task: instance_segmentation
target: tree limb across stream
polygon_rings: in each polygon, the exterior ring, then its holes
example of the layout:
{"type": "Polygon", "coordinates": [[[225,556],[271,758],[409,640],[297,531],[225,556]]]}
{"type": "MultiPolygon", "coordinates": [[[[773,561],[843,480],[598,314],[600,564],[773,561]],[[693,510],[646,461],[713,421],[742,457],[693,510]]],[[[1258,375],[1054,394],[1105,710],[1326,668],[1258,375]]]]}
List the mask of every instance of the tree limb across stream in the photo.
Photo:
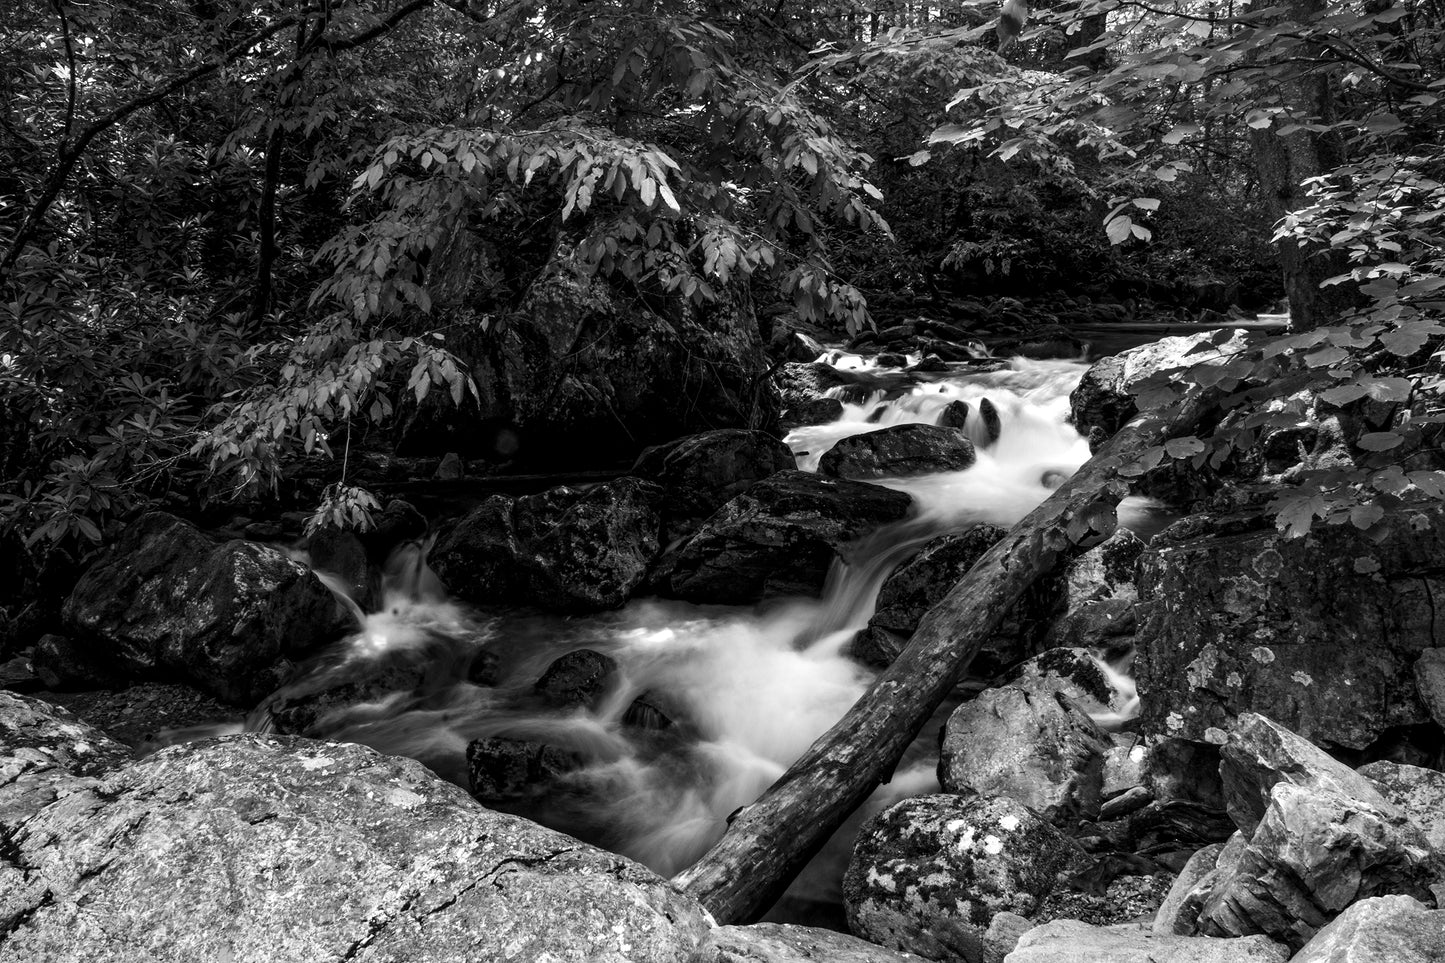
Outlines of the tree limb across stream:
{"type": "Polygon", "coordinates": [[[1212,400],[1196,390],[1174,408],[1139,415],[1099,449],[1097,453],[1043,503],[1009,531],[923,619],[906,648],[863,697],[755,802],[737,813],[722,839],[693,866],[673,878],[675,883],[702,902],[722,924],[751,923],[765,913],[841,824],[880,784],[889,780],[905,751],[1025,590],[1073,552],[1092,546],[1112,534],[1117,526],[1116,504],[1128,493],[1128,481],[1118,473],[1150,448],[1192,430],[1212,400]]]}

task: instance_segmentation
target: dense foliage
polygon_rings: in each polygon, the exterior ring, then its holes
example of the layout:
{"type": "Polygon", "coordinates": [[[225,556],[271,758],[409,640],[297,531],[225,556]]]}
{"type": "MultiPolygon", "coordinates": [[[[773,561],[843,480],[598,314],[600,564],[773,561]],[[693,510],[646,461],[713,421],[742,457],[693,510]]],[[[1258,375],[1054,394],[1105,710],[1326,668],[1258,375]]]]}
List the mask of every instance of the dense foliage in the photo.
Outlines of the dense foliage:
{"type": "MultiPolygon", "coordinates": [[[[1274,299],[1273,230],[1301,334],[1267,351],[1269,365],[1202,377],[1270,394],[1312,392],[1342,406],[1369,400],[1409,409],[1375,431],[1380,471],[1432,471],[1422,437],[1436,413],[1442,257],[1440,95],[1445,69],[1441,8],[1431,0],[1261,3],[1085,0],[1002,20],[994,3],[825,2],[712,4],[674,0],[326,0],[192,0],[190,4],[55,1],[9,6],[0,38],[0,522],[36,546],[101,540],[107,522],[139,503],[228,497],[272,488],[298,458],[336,459],[318,522],[364,523],[370,497],[347,483],[349,445],[440,386],[457,405],[477,390],[446,338],[507,309],[562,249],[609,283],[643,297],[705,302],[737,286],[808,321],[857,331],[875,310],[943,310],[954,296],[1083,291],[1102,299],[1146,292],[1174,310],[1211,283],[1253,308],[1274,299]],[[485,234],[503,263],[463,317],[434,303],[448,245],[465,234],[485,234]]],[[[1348,514],[1358,500],[1436,484],[1423,474],[1303,477],[1303,503],[1280,506],[1287,525],[1348,514]]],[[[1207,443],[1231,449],[1251,444],[1250,427],[1207,443]]]]}

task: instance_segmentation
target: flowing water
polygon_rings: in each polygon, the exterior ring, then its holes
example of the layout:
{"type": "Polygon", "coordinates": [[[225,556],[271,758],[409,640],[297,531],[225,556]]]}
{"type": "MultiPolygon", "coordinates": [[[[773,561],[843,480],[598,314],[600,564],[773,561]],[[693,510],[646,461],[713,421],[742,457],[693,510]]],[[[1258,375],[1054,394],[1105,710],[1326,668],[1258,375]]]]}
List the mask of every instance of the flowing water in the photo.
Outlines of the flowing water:
{"type": "MultiPolygon", "coordinates": [[[[997,370],[954,369],[903,389],[845,392],[844,414],[833,424],[797,429],[786,440],[803,468],[814,469],[823,453],[844,436],[904,423],[936,423],[950,401],[966,401],[973,413],[963,429],[977,445],[977,463],[963,471],[879,481],[914,497],[916,513],[853,546],[852,564],[835,566],[822,599],[785,599],[746,609],[638,599],[617,612],[583,617],[514,613],[484,614],[454,603],[424,564],[425,546],[408,546],[391,561],[377,612],[354,611],[359,629],[254,712],[247,727],[267,730],[277,710],[315,693],[352,693],[319,716],[311,734],[367,744],[381,751],[415,757],[446,778],[467,786],[467,745],[483,737],[507,737],[557,746],[587,760],[581,768],[553,778],[545,794],[517,801],[512,808],[569,833],[626,854],[668,876],[692,863],[722,834],[729,814],[753,800],[866,691],[875,673],[844,654],[853,635],[867,623],[886,575],[933,536],[983,522],[1009,526],[1033,508],[1089,456],[1087,445],[1066,421],[1069,394],[1085,368],[1081,362],[1016,360],[997,370]],[[584,648],[607,654],[619,666],[603,696],[588,708],[560,711],[541,706],[532,687],[551,662],[569,652],[584,648]],[[996,441],[976,413],[986,397],[999,414],[996,441]],[[494,685],[474,684],[468,675],[483,663],[492,667],[494,685]]],[[[935,788],[937,730],[952,703],[940,712],[868,809],[935,788]]],[[[826,897],[840,875],[837,857],[801,880],[798,888],[826,897]]],[[[1125,504],[1122,522],[1148,527],[1149,506],[1125,504]]],[[[833,356],[840,367],[868,370],[867,359],[833,356]]]]}

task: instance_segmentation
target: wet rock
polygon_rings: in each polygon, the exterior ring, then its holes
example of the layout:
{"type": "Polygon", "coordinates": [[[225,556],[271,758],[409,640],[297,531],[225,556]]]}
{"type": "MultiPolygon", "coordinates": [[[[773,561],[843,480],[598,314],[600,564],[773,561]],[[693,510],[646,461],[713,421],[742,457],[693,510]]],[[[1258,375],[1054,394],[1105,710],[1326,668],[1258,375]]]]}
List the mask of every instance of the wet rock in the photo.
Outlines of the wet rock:
{"type": "Polygon", "coordinates": [[[1005,958],[1005,963],[1115,963],[1283,963],[1290,958],[1285,947],[1262,936],[1228,939],[1167,935],[1130,925],[1100,927],[1074,920],[1057,920],[1032,929],[1021,937],[1015,950],[1005,958]]]}
{"type": "Polygon", "coordinates": [[[1079,853],[1074,845],[1026,807],[1006,798],[963,798],[947,794],[908,798],[873,817],[862,828],[844,880],[844,896],[850,930],[872,942],[935,959],[961,960],[976,963],[995,955],[985,938],[993,918],[1005,912],[1031,919],[1079,853]]]}
{"type": "Polygon", "coordinates": [[[1137,414],[1134,392],[1153,376],[1206,361],[1217,360],[1242,349],[1247,342],[1246,332],[1237,330],[1209,330],[1196,335],[1165,338],[1098,361],[1086,371],[1071,397],[1072,420],[1083,435],[1096,427],[1110,436],[1137,414]]]}
{"type": "Polygon", "coordinates": [[[410,503],[400,499],[390,500],[381,512],[373,517],[373,528],[359,535],[371,565],[378,566],[384,564],[397,547],[407,542],[422,539],[426,534],[429,528],[426,518],[410,503]]]}
{"type": "Polygon", "coordinates": [[[593,705],[604,692],[617,670],[617,662],[609,656],[592,650],[581,649],[566,654],[552,662],[535,685],[535,689],[549,705],[560,709],[593,705]]]}
{"type": "MultiPolygon", "coordinates": [[[[1377,806],[1332,788],[1310,788],[1281,781],[1273,790],[1270,807],[1235,861],[1227,864],[1222,854],[1213,879],[1206,877],[1186,901],[1199,904],[1195,933],[1211,936],[1267,935],[1297,951],[1338,914],[1358,900],[1379,895],[1405,895],[1431,900],[1429,887],[1438,877],[1442,865],[1418,828],[1392,805],[1377,806]]],[[[1188,919],[1187,907],[1180,918],[1188,919]]]]}
{"type": "Polygon", "coordinates": [[[970,412],[968,403],[961,400],[956,400],[948,403],[939,415],[939,426],[961,430],[966,428],[970,412]]]}
{"type": "Polygon", "coordinates": [[[1205,517],[1182,520],[1156,538],[1141,559],[1137,673],[1146,729],[1202,741],[1210,729],[1226,729],[1241,712],[1261,710],[1309,740],[1358,749],[1369,747],[1389,728],[1423,723],[1431,718],[1416,692],[1415,663],[1444,631],[1432,600],[1445,592],[1445,510],[1436,504],[1390,509],[1368,538],[1351,526],[1319,526],[1306,538],[1288,539],[1275,530],[1248,530],[1265,522],[1251,515],[1239,521],[1243,532],[1205,517]]]}
{"type": "Polygon", "coordinates": [[[789,362],[810,363],[819,359],[827,350],[821,343],[808,335],[801,332],[794,332],[788,337],[785,357],[789,362]]]}
{"type": "Polygon", "coordinates": [[[753,483],[783,470],[796,467],[793,453],[782,441],[765,432],[740,429],[722,429],[684,438],[645,450],[631,469],[631,473],[657,483],[663,490],[664,541],[668,541],[693,533],[698,525],[728,501],[747,490],[753,483]]]}
{"type": "Polygon", "coordinates": [[[644,693],[631,702],[625,711],[622,720],[623,725],[647,731],[661,731],[671,728],[674,724],[674,720],[667,709],[657,704],[658,700],[650,693],[644,693]]]}
{"type": "Polygon", "coordinates": [[[789,469],[761,481],[722,507],[689,539],[663,559],[653,580],[662,594],[691,601],[744,604],[779,595],[817,595],[823,587],[829,567],[851,541],[906,515],[912,502],[908,495],[864,483],[830,479],[789,469]]]}
{"type": "Polygon", "coordinates": [[[559,778],[580,768],[584,761],[581,755],[568,749],[529,740],[503,737],[476,739],[468,745],[466,754],[470,787],[473,795],[485,804],[503,804],[546,793],[559,778]]]}
{"type": "Polygon", "coordinates": [[[368,552],[356,533],[331,527],[317,530],[307,539],[306,550],[312,569],[335,577],[341,588],[364,610],[370,611],[375,603],[368,552]]]}
{"type": "Polygon", "coordinates": [[[594,611],[621,606],[638,586],[659,549],[661,490],[652,483],[628,476],[585,490],[561,487],[530,496],[493,495],[442,538],[431,557],[431,565],[455,595],[474,603],[536,606],[572,612],[594,611]]]}
{"type": "Polygon", "coordinates": [[[234,703],[252,703],[278,686],[287,668],[282,658],[301,654],[336,636],[341,626],[336,599],[310,571],[274,548],[240,540],[217,543],[183,520],[153,512],[127,528],[119,540],[85,573],[64,605],[64,618],[75,640],[98,664],[118,667],[131,676],[146,678],[179,677],[234,703]]]}
{"type": "Polygon", "coordinates": [[[772,375],[773,386],[784,408],[795,408],[824,397],[829,390],[851,383],[844,374],[825,362],[815,361],[811,363],[786,363],[772,375]]]}
{"type": "Polygon", "coordinates": [[[1063,693],[1066,684],[1055,678],[1037,677],[986,691],[958,707],[950,716],[943,730],[939,768],[940,781],[947,792],[1011,797],[1059,824],[1098,817],[1102,798],[1104,756],[1113,748],[1108,735],[1063,693]]]}
{"type": "Polygon", "coordinates": [[[487,810],[413,760],[383,756],[361,746],[244,735],[168,749],[113,774],[97,789],[71,793],[30,818],[12,835],[0,873],[0,927],[7,933],[0,955],[6,961],[311,959],[492,961],[504,959],[674,963],[691,957],[711,927],[701,908],[644,868],[518,818],[487,810]]]}
{"type": "Polygon", "coordinates": [[[1419,901],[1407,896],[1386,896],[1362,900],[1350,907],[1312,938],[1292,959],[1296,963],[1437,963],[1445,958],[1445,910],[1432,910],[1419,901]]]}
{"type": "Polygon", "coordinates": [[[1382,760],[1360,767],[1357,772],[1368,779],[1385,799],[1407,815],[1424,833],[1427,843],[1438,853],[1445,854],[1445,772],[1382,760]]]}
{"type": "Polygon", "coordinates": [[[843,413],[842,402],[834,398],[817,398],[812,400],[801,402],[784,410],[779,419],[779,429],[786,432],[797,428],[831,423],[840,419],[843,413]]]}
{"type": "Polygon", "coordinates": [[[1392,807],[1370,780],[1270,719],[1254,713],[1246,713],[1238,719],[1221,751],[1221,773],[1227,809],[1234,822],[1246,836],[1251,835],[1271,804],[1275,787],[1282,782],[1313,791],[1328,791],[1384,809],[1392,807]]]}
{"type": "Polygon", "coordinates": [[[991,444],[997,441],[1001,434],[1001,417],[996,407],[988,398],[984,398],[979,401],[978,417],[982,425],[987,442],[991,444]]]}
{"type": "Polygon", "coordinates": [[[441,481],[456,481],[462,479],[465,474],[465,464],[461,456],[456,452],[447,452],[442,458],[434,474],[434,479],[441,481]]]}
{"type": "Polygon", "coordinates": [[[862,478],[899,477],[965,469],[973,463],[975,456],[973,445],[956,429],[920,424],[904,424],[843,438],[821,457],[819,473],[831,477],[862,478]]]}
{"type": "MultiPolygon", "coordinates": [[[[994,526],[978,525],[963,532],[940,536],[927,543],[917,555],[894,571],[883,584],[869,626],[859,634],[853,645],[853,654],[864,661],[881,667],[890,664],[910,638],[925,613],[939,602],[993,544],[1003,537],[1004,531],[994,526]]],[[[984,672],[992,667],[983,665],[984,672]]]]}
{"type": "Polygon", "coordinates": [[[917,957],[887,949],[846,934],[824,929],[786,924],[760,923],[748,926],[721,926],[712,931],[699,951],[694,963],[904,963],[917,957]]]}
{"type": "MultiPolygon", "coordinates": [[[[97,784],[98,777],[131,761],[130,750],[60,707],[33,698],[0,690],[0,838],[4,838],[19,822],[59,797],[97,784]]],[[[0,921],[4,916],[5,898],[0,895],[0,921]]]]}

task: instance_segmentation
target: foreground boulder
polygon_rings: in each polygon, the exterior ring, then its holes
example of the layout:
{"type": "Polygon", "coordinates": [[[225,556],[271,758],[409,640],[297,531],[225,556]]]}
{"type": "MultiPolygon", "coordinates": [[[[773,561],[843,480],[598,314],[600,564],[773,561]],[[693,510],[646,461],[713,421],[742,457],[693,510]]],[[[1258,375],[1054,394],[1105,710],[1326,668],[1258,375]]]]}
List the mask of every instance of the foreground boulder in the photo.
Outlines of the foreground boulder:
{"type": "Polygon", "coordinates": [[[766,432],[740,429],[722,429],[683,438],[648,449],[641,454],[631,470],[633,474],[657,483],[664,490],[663,509],[666,541],[691,534],[699,524],[729,500],[744,492],[755,482],[782,470],[795,468],[795,458],[786,444],[766,432]]]}
{"type": "Polygon", "coordinates": [[[298,656],[335,636],[341,627],[336,598],[308,569],[273,547],[240,540],[217,542],[183,520],[161,513],[150,513],[126,529],[121,538],[84,574],[64,606],[64,616],[74,640],[99,663],[114,665],[132,675],[148,679],[178,678],[234,703],[251,703],[277,687],[287,673],[285,658],[298,656]]]}
{"type": "Polygon", "coordinates": [[[431,565],[455,595],[478,604],[532,605],[570,612],[596,611],[621,606],[640,583],[660,547],[660,488],[639,478],[625,477],[586,490],[558,487],[530,496],[493,495],[441,539],[431,557],[431,565]]]}
{"type": "Polygon", "coordinates": [[[1308,740],[1357,749],[1368,748],[1389,728],[1424,723],[1431,719],[1416,689],[1415,664],[1423,651],[1434,646],[1439,628],[1433,600],[1445,592],[1445,510],[1436,504],[1390,510],[1367,538],[1352,526],[1318,526],[1305,538],[1289,539],[1272,528],[1238,531],[1238,525],[1266,525],[1252,516],[1239,522],[1201,518],[1181,520],[1156,538],[1142,557],[1136,669],[1146,727],[1176,737],[1203,740],[1211,728],[1225,730],[1242,711],[1263,711],[1308,740]]]}
{"type": "Polygon", "coordinates": [[[962,960],[973,963],[1001,955],[988,938],[990,924],[1003,913],[1030,919],[1043,903],[1078,856],[1078,848],[1027,808],[1007,798],[969,799],[948,795],[927,795],[904,800],[872,818],[861,830],[844,881],[844,897],[851,931],[873,942],[935,959],[962,960]]]}
{"type": "Polygon", "coordinates": [[[1363,900],[1348,909],[1321,931],[1292,959],[1297,963],[1433,963],[1445,958],[1445,910],[1431,910],[1419,901],[1405,896],[1392,896],[1363,900]]]}
{"type": "Polygon", "coordinates": [[[973,445],[958,429],[924,424],[903,424],[842,438],[820,458],[819,473],[831,477],[854,478],[903,477],[922,474],[963,470],[972,465],[976,457],[973,445]]]}
{"type": "Polygon", "coordinates": [[[712,932],[698,954],[696,963],[901,963],[917,961],[917,957],[887,949],[846,934],[828,930],[787,924],[762,923],[749,926],[721,926],[712,932]]]}
{"type": "Polygon", "coordinates": [[[57,706],[36,699],[0,690],[0,837],[12,825],[61,796],[96,783],[99,776],[130,761],[130,750],[57,706]]]}
{"type": "Polygon", "coordinates": [[[1075,920],[1058,920],[1030,930],[1021,937],[1015,950],[1005,957],[1005,963],[1160,963],[1284,963],[1289,957],[1288,949],[1262,936],[1220,939],[1159,934],[1136,926],[1095,926],[1075,920]]]}
{"type": "Polygon", "coordinates": [[[744,604],[779,595],[816,595],[821,592],[829,568],[847,544],[887,523],[903,519],[912,504],[908,495],[865,483],[829,479],[790,469],[759,482],[718,510],[694,535],[662,561],[654,580],[662,594],[697,602],[744,604]]]}
{"type": "Polygon", "coordinates": [[[243,736],[168,749],[116,773],[97,789],[74,792],[20,824],[10,837],[0,877],[0,961],[157,960],[445,960],[452,961],[543,960],[675,963],[692,957],[710,927],[704,911],[652,872],[526,821],[486,810],[412,760],[380,755],[367,748],[270,737],[243,736]]]}

